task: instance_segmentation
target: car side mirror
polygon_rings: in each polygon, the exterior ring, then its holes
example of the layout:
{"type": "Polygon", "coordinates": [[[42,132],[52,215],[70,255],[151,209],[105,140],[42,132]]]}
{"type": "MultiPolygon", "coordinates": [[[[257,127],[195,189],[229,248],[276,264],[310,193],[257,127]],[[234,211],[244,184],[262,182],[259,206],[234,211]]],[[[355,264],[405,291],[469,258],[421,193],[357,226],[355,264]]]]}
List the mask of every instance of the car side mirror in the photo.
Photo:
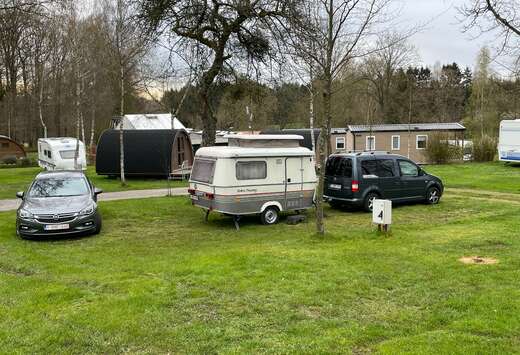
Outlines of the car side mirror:
{"type": "Polygon", "coordinates": [[[20,191],[16,193],[16,197],[22,199],[24,198],[24,192],[22,191],[20,191]]]}
{"type": "Polygon", "coordinates": [[[426,173],[423,169],[419,169],[419,176],[424,176],[426,173]]]}
{"type": "Polygon", "coordinates": [[[103,190],[99,188],[94,188],[94,195],[96,195],[96,196],[104,192],[103,191],[103,190]]]}

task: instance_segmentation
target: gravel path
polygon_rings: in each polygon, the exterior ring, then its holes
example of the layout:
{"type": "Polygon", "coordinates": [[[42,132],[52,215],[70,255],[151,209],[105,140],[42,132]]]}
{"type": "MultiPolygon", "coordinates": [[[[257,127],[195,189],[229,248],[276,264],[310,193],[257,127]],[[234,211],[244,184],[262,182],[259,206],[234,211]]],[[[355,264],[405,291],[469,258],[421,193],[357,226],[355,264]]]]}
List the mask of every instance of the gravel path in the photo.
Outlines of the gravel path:
{"type": "MultiPolygon", "coordinates": [[[[168,189],[152,189],[150,190],[135,190],[116,192],[109,192],[99,195],[99,201],[113,201],[117,200],[138,199],[168,196],[168,189]]],[[[20,204],[21,200],[17,199],[10,200],[0,200],[0,212],[16,210],[20,204]]],[[[188,194],[187,188],[171,188],[171,196],[183,196],[188,194]]]]}

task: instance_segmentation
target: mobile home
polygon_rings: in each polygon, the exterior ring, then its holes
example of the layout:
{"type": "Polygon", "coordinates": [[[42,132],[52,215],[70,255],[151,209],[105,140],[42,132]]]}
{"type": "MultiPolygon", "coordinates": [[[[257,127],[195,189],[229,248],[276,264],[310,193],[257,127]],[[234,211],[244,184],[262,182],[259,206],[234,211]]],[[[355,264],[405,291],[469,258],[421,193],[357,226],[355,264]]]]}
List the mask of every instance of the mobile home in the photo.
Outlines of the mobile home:
{"type": "Polygon", "coordinates": [[[203,208],[208,213],[214,211],[233,216],[237,229],[239,216],[259,214],[263,223],[268,225],[278,223],[280,212],[304,210],[313,206],[316,183],[315,162],[314,154],[310,149],[299,146],[303,136],[291,135],[237,135],[229,137],[228,146],[208,147],[200,148],[196,154],[191,176],[189,191],[193,205],[203,208]]]}
{"type": "Polygon", "coordinates": [[[499,157],[500,161],[511,162],[520,162],[520,118],[515,120],[503,120],[500,124],[500,132],[498,150],[499,157]]]}
{"type": "Polygon", "coordinates": [[[48,170],[86,170],[87,167],[86,154],[84,143],[74,138],[44,138],[38,140],[38,162],[39,166],[48,170]],[[75,160],[77,145],[79,145],[78,150],[77,166],[75,166],[75,160]]]}

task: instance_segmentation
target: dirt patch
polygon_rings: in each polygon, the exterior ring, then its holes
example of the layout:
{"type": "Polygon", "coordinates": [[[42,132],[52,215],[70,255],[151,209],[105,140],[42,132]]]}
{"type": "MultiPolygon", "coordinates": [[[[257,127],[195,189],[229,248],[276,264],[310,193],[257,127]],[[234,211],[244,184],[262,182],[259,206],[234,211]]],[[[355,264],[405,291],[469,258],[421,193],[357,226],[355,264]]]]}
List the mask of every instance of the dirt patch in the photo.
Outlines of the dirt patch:
{"type": "Polygon", "coordinates": [[[499,260],[492,258],[477,256],[469,256],[467,257],[463,257],[459,259],[459,261],[465,264],[475,264],[486,265],[497,264],[499,260]]]}

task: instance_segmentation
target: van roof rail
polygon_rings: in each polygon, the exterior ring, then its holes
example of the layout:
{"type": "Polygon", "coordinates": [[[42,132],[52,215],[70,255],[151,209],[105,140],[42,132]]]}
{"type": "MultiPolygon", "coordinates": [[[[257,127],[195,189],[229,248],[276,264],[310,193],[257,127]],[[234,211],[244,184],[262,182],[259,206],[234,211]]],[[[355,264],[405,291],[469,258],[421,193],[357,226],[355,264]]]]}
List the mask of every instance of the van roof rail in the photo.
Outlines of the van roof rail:
{"type": "Polygon", "coordinates": [[[371,155],[382,154],[380,155],[386,154],[390,154],[390,152],[386,151],[365,151],[361,152],[358,152],[357,155],[371,155]]]}

